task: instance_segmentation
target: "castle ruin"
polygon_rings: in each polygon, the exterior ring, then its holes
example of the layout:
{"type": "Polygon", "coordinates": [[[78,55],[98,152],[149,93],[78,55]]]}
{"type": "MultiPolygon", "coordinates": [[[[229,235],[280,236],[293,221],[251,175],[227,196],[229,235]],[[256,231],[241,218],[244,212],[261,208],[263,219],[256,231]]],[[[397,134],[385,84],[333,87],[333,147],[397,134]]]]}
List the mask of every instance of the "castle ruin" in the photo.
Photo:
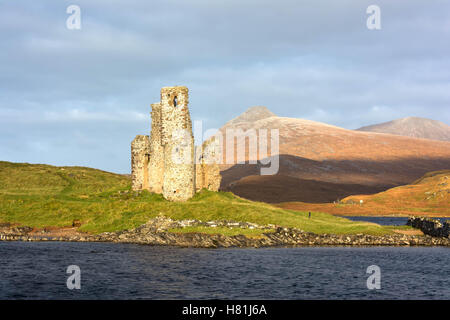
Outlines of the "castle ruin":
{"type": "Polygon", "coordinates": [[[152,104],[151,118],[152,120],[150,136],[146,135],[139,135],[132,141],[131,148],[132,190],[146,190],[163,195],[165,199],[173,201],[185,201],[189,199],[198,191],[204,188],[214,191],[218,191],[221,179],[219,167],[214,160],[217,155],[217,144],[210,140],[195,148],[191,120],[188,105],[188,88],[183,86],[165,87],[161,89],[161,97],[160,102],[152,104]]]}

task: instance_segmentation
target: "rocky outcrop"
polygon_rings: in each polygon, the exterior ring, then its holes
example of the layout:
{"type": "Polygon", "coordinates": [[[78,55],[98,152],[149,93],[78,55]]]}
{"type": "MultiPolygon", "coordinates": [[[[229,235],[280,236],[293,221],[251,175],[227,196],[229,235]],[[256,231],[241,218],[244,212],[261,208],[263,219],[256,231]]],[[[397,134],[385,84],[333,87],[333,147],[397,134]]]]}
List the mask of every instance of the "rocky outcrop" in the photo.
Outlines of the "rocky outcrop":
{"type": "Polygon", "coordinates": [[[450,225],[449,220],[443,223],[439,220],[421,217],[409,217],[407,224],[408,225],[421,230],[425,234],[434,237],[450,238],[450,225]]]}
{"type": "Polygon", "coordinates": [[[197,220],[173,220],[163,216],[159,216],[134,229],[115,232],[107,232],[96,235],[81,234],[62,237],[53,237],[46,235],[38,235],[31,233],[29,228],[21,229],[8,228],[9,232],[5,232],[4,228],[0,228],[0,240],[19,241],[77,241],[129,243],[153,245],[162,245],[188,247],[215,248],[244,247],[310,246],[450,246],[450,239],[442,237],[402,235],[398,234],[378,236],[362,234],[350,235],[318,234],[307,232],[294,228],[287,228],[271,225],[260,225],[246,222],[226,221],[213,221],[205,222],[197,220]],[[242,235],[229,236],[218,234],[171,232],[170,229],[186,228],[191,226],[201,226],[213,228],[222,227],[248,229],[260,229],[264,231],[259,237],[249,237],[242,235]]]}

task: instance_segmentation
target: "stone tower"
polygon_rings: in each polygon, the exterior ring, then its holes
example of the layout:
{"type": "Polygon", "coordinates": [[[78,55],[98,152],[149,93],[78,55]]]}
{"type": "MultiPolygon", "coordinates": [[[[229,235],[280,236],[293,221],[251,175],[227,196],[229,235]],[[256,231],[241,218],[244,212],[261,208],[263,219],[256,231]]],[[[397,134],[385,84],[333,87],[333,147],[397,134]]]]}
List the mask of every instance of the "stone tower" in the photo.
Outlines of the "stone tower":
{"type": "MultiPolygon", "coordinates": [[[[132,175],[132,190],[141,190],[146,189],[155,193],[162,193],[165,199],[176,201],[184,201],[190,199],[199,189],[206,188],[214,191],[218,190],[220,183],[219,165],[206,165],[203,160],[196,167],[194,139],[192,132],[192,125],[188,105],[188,87],[162,87],[160,102],[151,105],[152,109],[151,115],[152,121],[150,137],[141,135],[136,136],[131,145],[132,175]],[[201,178],[196,185],[196,177],[201,178]]],[[[203,153],[196,157],[203,159],[203,153]]],[[[207,153],[211,153],[210,147],[207,153]]]]}

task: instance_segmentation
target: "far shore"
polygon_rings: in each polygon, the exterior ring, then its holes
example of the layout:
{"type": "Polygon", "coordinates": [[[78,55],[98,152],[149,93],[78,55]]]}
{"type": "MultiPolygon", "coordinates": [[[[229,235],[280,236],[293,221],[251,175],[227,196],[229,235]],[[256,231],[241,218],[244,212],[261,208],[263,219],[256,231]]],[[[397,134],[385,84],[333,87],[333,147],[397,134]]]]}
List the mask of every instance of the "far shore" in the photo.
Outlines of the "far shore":
{"type": "Polygon", "coordinates": [[[344,204],[322,203],[287,202],[283,203],[278,203],[273,205],[283,209],[294,210],[300,211],[323,212],[336,216],[356,216],[379,217],[408,217],[420,215],[429,217],[430,218],[450,218],[450,214],[448,212],[427,212],[413,211],[412,209],[401,212],[396,211],[392,213],[386,213],[387,208],[380,212],[378,207],[375,209],[369,205],[365,204],[361,205],[357,204],[344,204]]]}

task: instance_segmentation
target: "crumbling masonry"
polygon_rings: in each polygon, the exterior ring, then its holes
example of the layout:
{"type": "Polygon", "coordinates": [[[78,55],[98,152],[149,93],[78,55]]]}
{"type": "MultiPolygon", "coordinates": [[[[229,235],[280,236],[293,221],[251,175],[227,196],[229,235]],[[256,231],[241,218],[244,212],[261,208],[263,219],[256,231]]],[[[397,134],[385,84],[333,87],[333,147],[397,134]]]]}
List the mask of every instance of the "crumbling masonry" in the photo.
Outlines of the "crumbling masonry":
{"type": "Polygon", "coordinates": [[[219,189],[221,177],[219,167],[215,162],[218,144],[209,141],[201,146],[195,148],[191,121],[188,106],[188,87],[165,87],[161,89],[161,101],[151,105],[152,109],[151,115],[152,121],[150,137],[146,135],[139,135],[132,141],[131,148],[132,190],[148,190],[155,193],[161,193],[166,199],[174,201],[184,201],[189,199],[198,191],[204,188],[214,191],[219,189]]]}

